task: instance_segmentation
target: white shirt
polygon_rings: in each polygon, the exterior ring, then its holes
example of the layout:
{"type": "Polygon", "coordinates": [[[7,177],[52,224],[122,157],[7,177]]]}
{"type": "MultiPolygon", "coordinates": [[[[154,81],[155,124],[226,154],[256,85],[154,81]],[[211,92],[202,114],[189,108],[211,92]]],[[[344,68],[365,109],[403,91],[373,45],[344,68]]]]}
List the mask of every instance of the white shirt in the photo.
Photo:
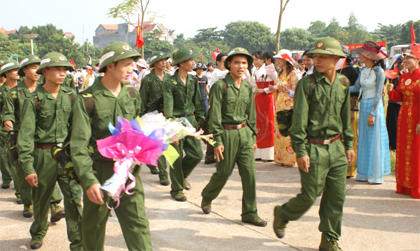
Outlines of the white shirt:
{"type": "Polygon", "coordinates": [[[209,88],[210,89],[213,84],[217,81],[221,79],[225,78],[226,74],[229,72],[228,70],[222,71],[217,68],[215,68],[215,70],[207,75],[208,80],[208,84],[209,88]]]}

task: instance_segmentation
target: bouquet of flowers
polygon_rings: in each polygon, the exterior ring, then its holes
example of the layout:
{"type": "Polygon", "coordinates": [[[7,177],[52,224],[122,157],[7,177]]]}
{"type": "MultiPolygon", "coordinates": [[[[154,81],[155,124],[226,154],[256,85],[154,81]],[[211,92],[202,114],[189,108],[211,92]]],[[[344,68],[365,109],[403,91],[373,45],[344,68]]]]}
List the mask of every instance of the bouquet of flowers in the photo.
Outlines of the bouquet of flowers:
{"type": "Polygon", "coordinates": [[[124,193],[133,194],[128,191],[136,186],[136,178],[131,172],[135,165],[139,165],[142,163],[157,166],[157,160],[163,154],[171,166],[180,156],[174,147],[169,144],[189,136],[211,140],[212,135],[202,136],[202,130],[198,131],[184,118],[172,121],[168,120],[161,114],[156,111],[151,113],[146,114],[131,121],[118,117],[117,123],[115,127],[111,124],[109,126],[112,135],[106,138],[97,141],[98,150],[102,156],[115,160],[114,169],[115,174],[103,184],[102,189],[111,197],[117,201],[117,208],[119,204],[119,200],[124,193]],[[131,179],[131,183],[126,186],[127,179],[131,179]]]}

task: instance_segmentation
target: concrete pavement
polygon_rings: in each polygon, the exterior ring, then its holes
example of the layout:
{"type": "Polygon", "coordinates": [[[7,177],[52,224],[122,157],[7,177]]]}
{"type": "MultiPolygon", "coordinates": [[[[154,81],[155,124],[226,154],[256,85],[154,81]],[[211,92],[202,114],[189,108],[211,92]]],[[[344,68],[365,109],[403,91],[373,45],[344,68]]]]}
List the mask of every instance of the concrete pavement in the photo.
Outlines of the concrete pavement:
{"type": "MultiPolygon", "coordinates": [[[[148,168],[143,166],[141,175],[146,197],[146,212],[149,220],[154,250],[318,250],[321,235],[318,230],[319,220],[318,216],[319,198],[312,207],[299,221],[289,222],[284,239],[277,239],[272,229],[273,207],[286,202],[300,192],[300,178],[297,168],[279,167],[272,163],[257,162],[257,184],[258,208],[260,217],[268,221],[268,227],[262,228],[240,222],[242,191],[240,177],[236,168],[220,195],[213,203],[212,213],[208,215],[203,214],[200,207],[202,190],[209,180],[215,169],[215,164],[207,165],[202,161],[189,178],[193,189],[185,192],[188,202],[176,202],[169,196],[170,187],[160,186],[157,175],[150,174],[148,168]]],[[[341,239],[339,243],[344,250],[420,250],[420,201],[405,195],[395,194],[395,177],[390,175],[385,177],[383,185],[370,185],[350,179],[347,184],[347,199],[345,205],[341,239]]],[[[0,250],[28,250],[30,241],[29,228],[33,220],[22,217],[23,206],[15,204],[14,189],[0,189],[0,250]]],[[[52,250],[68,250],[65,222],[62,220],[56,224],[51,223],[41,251],[52,250]]],[[[115,212],[114,217],[110,218],[107,225],[105,250],[127,250],[115,212]]]]}

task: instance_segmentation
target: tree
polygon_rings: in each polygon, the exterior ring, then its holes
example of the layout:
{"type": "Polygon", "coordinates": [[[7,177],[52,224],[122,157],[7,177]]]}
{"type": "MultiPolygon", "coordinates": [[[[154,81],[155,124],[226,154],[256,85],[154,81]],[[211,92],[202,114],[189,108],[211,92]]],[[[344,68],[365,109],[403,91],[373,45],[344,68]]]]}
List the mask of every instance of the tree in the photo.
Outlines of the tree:
{"type": "Polygon", "coordinates": [[[197,30],[198,34],[193,38],[193,41],[196,43],[205,42],[203,41],[214,42],[221,41],[223,37],[223,35],[221,31],[214,31],[218,28],[216,27],[211,27],[213,28],[209,28],[197,30]]]}
{"type": "Polygon", "coordinates": [[[141,48],[144,48],[145,58],[149,58],[151,57],[153,52],[160,51],[171,56],[173,52],[173,47],[168,41],[158,40],[152,40],[145,43],[145,45],[141,48]]]}
{"type": "Polygon", "coordinates": [[[392,46],[400,44],[400,33],[402,28],[402,24],[393,25],[389,25],[389,26],[378,23],[378,29],[375,29],[375,30],[372,34],[379,36],[382,41],[387,41],[387,44],[389,50],[392,46]]]}
{"type": "Polygon", "coordinates": [[[275,51],[275,38],[273,34],[271,34],[270,29],[264,25],[257,22],[243,21],[238,21],[236,22],[232,22],[226,25],[224,33],[224,42],[232,48],[238,47],[242,47],[247,49],[251,53],[257,51],[262,50],[269,51],[267,50],[275,51]]]}
{"type": "Polygon", "coordinates": [[[411,42],[411,23],[413,23],[413,26],[416,37],[416,41],[418,45],[420,42],[420,20],[419,20],[415,22],[413,21],[409,21],[402,25],[400,32],[400,43],[403,44],[410,44],[411,42]]]}
{"type": "Polygon", "coordinates": [[[351,12],[349,17],[348,26],[344,28],[347,31],[348,35],[347,41],[344,41],[348,44],[358,44],[363,43],[368,40],[374,40],[370,33],[369,33],[363,25],[359,24],[353,12],[351,12]]]}
{"type": "Polygon", "coordinates": [[[278,21],[278,25],[276,35],[275,46],[276,54],[279,51],[280,47],[280,40],[281,24],[283,12],[285,11],[286,7],[290,0],[286,0],[286,1],[283,7],[283,0],[280,0],[280,11],[278,21]]]}
{"type": "Polygon", "coordinates": [[[327,36],[337,39],[341,44],[346,44],[348,36],[348,33],[341,27],[336,19],[336,18],[333,17],[325,30],[324,35],[327,36]]]}
{"type": "MultiPolygon", "coordinates": [[[[124,20],[128,23],[130,24],[134,24],[131,20],[131,16],[135,15],[139,10],[141,14],[140,28],[141,26],[141,28],[143,32],[144,16],[149,13],[145,13],[150,2],[150,0],[124,0],[124,1],[116,6],[109,9],[108,15],[111,17],[115,19],[120,18],[124,20]]],[[[142,58],[144,58],[144,50],[142,46],[141,53],[142,58]]]]}
{"type": "Polygon", "coordinates": [[[310,27],[306,30],[312,35],[318,37],[322,37],[322,34],[326,28],[326,23],[318,20],[310,23],[310,27]]]}
{"type": "Polygon", "coordinates": [[[294,28],[290,29],[286,29],[285,31],[281,32],[281,47],[286,49],[293,50],[305,50],[310,48],[312,43],[313,43],[314,39],[313,37],[309,36],[305,30],[300,28],[294,28]]]}

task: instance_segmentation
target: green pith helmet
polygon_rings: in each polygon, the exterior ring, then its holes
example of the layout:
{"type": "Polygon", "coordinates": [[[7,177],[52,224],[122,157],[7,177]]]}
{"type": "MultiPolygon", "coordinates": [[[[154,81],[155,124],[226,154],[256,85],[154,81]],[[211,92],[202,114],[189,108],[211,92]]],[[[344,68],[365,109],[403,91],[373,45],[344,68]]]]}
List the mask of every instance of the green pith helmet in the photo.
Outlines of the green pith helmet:
{"type": "Polygon", "coordinates": [[[124,42],[117,42],[109,44],[104,50],[103,49],[102,55],[99,61],[100,66],[99,71],[101,73],[105,71],[107,65],[118,62],[119,61],[128,58],[133,58],[134,62],[135,61],[141,56],[138,52],[138,51],[134,49],[128,44],[124,42]]]}
{"type": "Polygon", "coordinates": [[[36,72],[38,74],[42,74],[42,69],[44,69],[50,67],[66,67],[68,71],[69,70],[73,70],[74,68],[73,66],[62,53],[52,52],[47,54],[43,57],[41,61],[40,66],[36,72]]]}
{"type": "Polygon", "coordinates": [[[5,60],[3,65],[1,67],[0,76],[1,76],[5,77],[5,73],[11,70],[17,69],[20,68],[20,64],[15,60],[11,59],[9,60],[5,60]]]}
{"type": "Polygon", "coordinates": [[[322,54],[338,56],[345,58],[346,56],[341,49],[341,46],[339,42],[335,39],[328,37],[326,38],[321,38],[315,41],[314,45],[307,54],[322,54]]]}
{"type": "Polygon", "coordinates": [[[2,66],[5,64],[5,60],[0,60],[0,69],[1,67],[2,66]]]}
{"type": "Polygon", "coordinates": [[[228,60],[229,62],[231,58],[236,55],[243,55],[247,56],[248,60],[248,69],[251,70],[253,62],[253,58],[249,52],[245,49],[241,47],[236,47],[238,48],[234,48],[228,55],[224,62],[224,65],[226,69],[230,70],[230,67],[228,67],[228,60]]]}
{"type": "Polygon", "coordinates": [[[173,54],[173,61],[172,65],[176,65],[189,59],[196,57],[198,57],[198,54],[194,53],[191,49],[184,47],[181,48],[173,54]]]}
{"type": "Polygon", "coordinates": [[[156,53],[155,51],[150,59],[150,67],[154,67],[154,63],[155,63],[163,59],[167,59],[171,57],[170,56],[160,51],[157,51],[156,53]]]}
{"type": "Polygon", "coordinates": [[[23,68],[31,64],[36,64],[36,63],[40,64],[41,60],[38,56],[30,55],[23,59],[20,64],[20,68],[18,72],[19,76],[25,76],[23,70],[23,68]]]}

